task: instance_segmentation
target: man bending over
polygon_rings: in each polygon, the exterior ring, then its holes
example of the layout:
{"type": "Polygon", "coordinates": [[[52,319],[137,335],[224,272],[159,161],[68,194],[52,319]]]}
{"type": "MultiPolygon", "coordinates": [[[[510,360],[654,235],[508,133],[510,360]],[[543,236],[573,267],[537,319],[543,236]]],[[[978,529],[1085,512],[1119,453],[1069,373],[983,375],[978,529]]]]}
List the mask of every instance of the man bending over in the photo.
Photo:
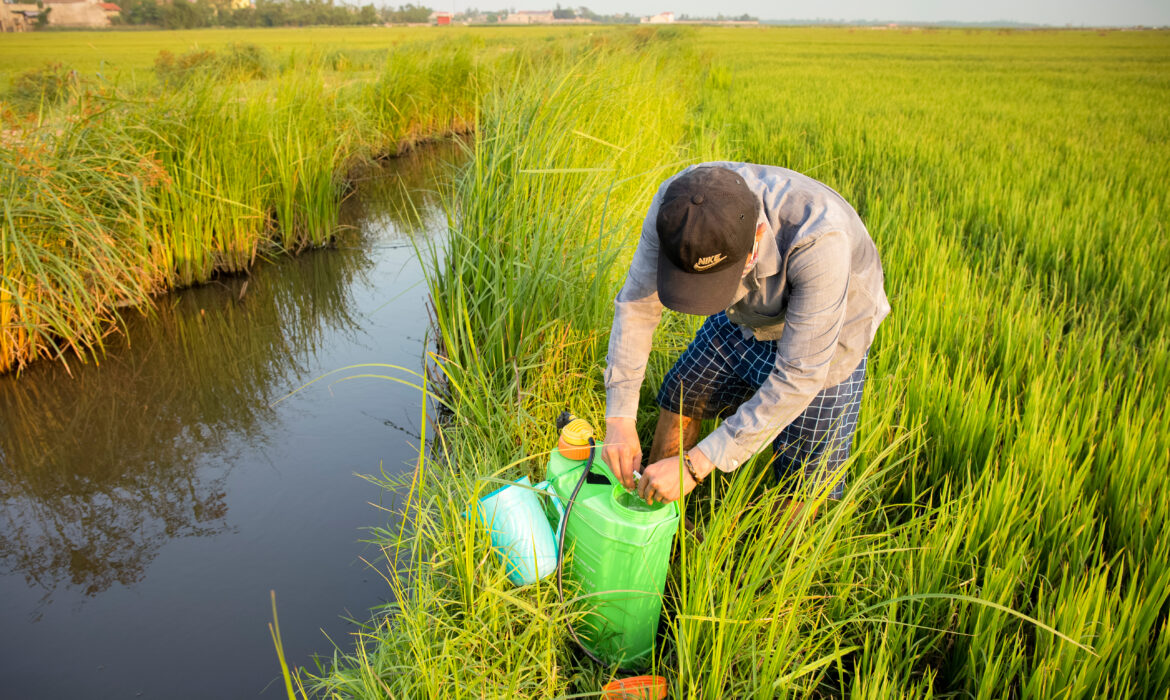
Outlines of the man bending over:
{"type": "Polygon", "coordinates": [[[820,182],[782,167],[714,161],[690,167],[663,182],[649,208],[625,284],[616,298],[605,375],[607,397],[604,457],[619,480],[649,502],[671,502],[690,492],[716,468],[730,473],[771,442],[777,478],[791,485],[802,480],[811,488],[826,490],[830,498],[840,498],[845,487],[841,466],[849,455],[865,378],[867,353],[877,328],[889,311],[878,252],[858,214],[839,194],[820,182]],[[660,411],[647,466],[635,480],[643,456],[634,422],[653,335],[664,309],[708,317],[666,376],[657,396],[660,411]],[[724,417],[719,427],[699,442],[701,419],[724,417]],[[679,444],[685,450],[680,470],[679,444]]]}

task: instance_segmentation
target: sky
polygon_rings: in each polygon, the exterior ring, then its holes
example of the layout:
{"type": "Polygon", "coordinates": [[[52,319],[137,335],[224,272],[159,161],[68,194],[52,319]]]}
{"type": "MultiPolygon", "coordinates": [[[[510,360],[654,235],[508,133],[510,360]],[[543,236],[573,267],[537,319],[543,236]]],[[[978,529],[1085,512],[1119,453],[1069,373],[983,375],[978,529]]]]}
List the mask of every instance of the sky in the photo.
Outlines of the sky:
{"type": "MultiPolygon", "coordinates": [[[[1036,24],[1090,26],[1170,26],[1170,0],[820,0],[813,2],[801,0],[559,0],[564,7],[585,5],[598,14],[623,13],[649,15],[665,11],[696,16],[712,16],[718,13],[732,16],[746,13],[764,19],[784,19],[873,20],[923,22],[952,21],[970,22],[1009,21],[1036,24]]],[[[552,9],[558,0],[454,0],[455,8],[460,11],[466,8],[533,10],[552,9]]],[[[441,7],[448,0],[437,0],[434,4],[441,7]]]]}

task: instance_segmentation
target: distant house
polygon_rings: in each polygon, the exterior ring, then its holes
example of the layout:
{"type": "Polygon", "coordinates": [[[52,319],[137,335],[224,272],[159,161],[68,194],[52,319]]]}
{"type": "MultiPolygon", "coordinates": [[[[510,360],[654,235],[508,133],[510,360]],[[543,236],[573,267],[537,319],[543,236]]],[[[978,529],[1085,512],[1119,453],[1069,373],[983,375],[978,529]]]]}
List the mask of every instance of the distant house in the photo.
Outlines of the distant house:
{"type": "Polygon", "coordinates": [[[510,13],[500,22],[504,24],[551,24],[554,19],[552,11],[521,11],[510,13]]]}
{"type": "Polygon", "coordinates": [[[668,11],[652,16],[641,18],[640,22],[644,24],[657,24],[674,23],[674,17],[673,12],[668,11]]]}
{"type": "Polygon", "coordinates": [[[6,2],[0,5],[0,33],[21,32],[30,30],[36,23],[41,11],[35,4],[18,4],[6,2]]]}
{"type": "Polygon", "coordinates": [[[84,28],[101,28],[110,26],[112,17],[118,13],[105,10],[104,5],[110,5],[117,8],[113,3],[105,3],[87,0],[47,0],[44,6],[49,11],[48,22],[50,26],[57,27],[84,28]]]}
{"type": "Polygon", "coordinates": [[[430,14],[429,19],[430,22],[438,26],[447,26],[451,25],[453,14],[450,12],[441,12],[437,11],[430,14]]]}
{"type": "Polygon", "coordinates": [[[100,5],[107,18],[111,23],[116,17],[120,16],[121,8],[116,4],[112,2],[102,2],[100,5]]]}

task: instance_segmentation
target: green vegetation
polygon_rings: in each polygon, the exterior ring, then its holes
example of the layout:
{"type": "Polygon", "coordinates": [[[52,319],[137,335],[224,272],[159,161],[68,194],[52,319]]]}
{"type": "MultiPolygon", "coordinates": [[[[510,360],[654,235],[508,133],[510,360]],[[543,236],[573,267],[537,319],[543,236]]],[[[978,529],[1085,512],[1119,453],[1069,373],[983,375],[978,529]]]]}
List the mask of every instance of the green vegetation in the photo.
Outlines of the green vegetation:
{"type": "MultiPolygon", "coordinates": [[[[682,533],[669,589],[657,670],[671,679],[672,697],[917,696],[1031,697],[1161,696],[1170,685],[1170,636],[1166,635],[1170,545],[1157,533],[1168,512],[1167,301],[1157,285],[1158,270],[1170,261],[1164,238],[1167,124],[1164,111],[1170,43],[1166,34],[876,33],[753,30],[696,33],[631,58],[592,60],[590,70],[556,68],[587,87],[569,94],[543,75],[506,104],[485,103],[474,162],[451,197],[457,228],[432,278],[441,341],[436,362],[453,414],[411,482],[412,529],[383,531],[398,601],[366,634],[362,650],[308,685],[330,697],[496,697],[596,693],[609,674],[573,653],[549,585],[510,589],[481,536],[458,515],[487,484],[478,477],[542,476],[542,456],[555,442],[550,420],[565,403],[600,423],[602,365],[611,300],[649,193],[682,160],[719,156],[785,164],[822,178],[859,206],[883,253],[894,310],[875,346],[848,496],[816,521],[789,532],[776,520],[780,495],[767,489],[767,454],[695,495],[686,506],[706,539],[682,533]],[[599,96],[588,91],[595,68],[620,78],[599,96]],[[687,104],[686,133],[677,140],[672,112],[687,104]],[[646,90],[625,91],[628,77],[646,76],[646,90]],[[684,50],[694,45],[708,60],[697,66],[684,50]]],[[[692,331],[694,320],[671,316],[658,338],[643,403],[692,331]]]]}
{"type": "MultiPolygon", "coordinates": [[[[220,270],[240,269],[264,249],[319,245],[332,228],[348,162],[457,125],[476,125],[473,159],[445,194],[452,230],[443,250],[426,251],[438,336],[428,386],[452,411],[402,491],[409,519],[376,530],[394,600],[328,668],[296,673],[291,685],[329,697],[549,697],[596,692],[611,674],[574,653],[563,624],[570,616],[547,583],[513,589],[464,508],[493,478],[540,477],[562,406],[601,423],[601,373],[611,306],[649,196],[660,179],[696,159],[729,158],[786,165],[823,180],[856,205],[881,250],[893,312],[877,335],[847,497],[791,531],[775,518],[781,495],[767,487],[767,454],[695,493],[684,506],[706,539],[680,532],[654,671],[669,677],[672,697],[1163,697],[1170,686],[1170,541],[1161,533],[1170,510],[1170,412],[1170,302],[1165,293],[1170,166],[1170,34],[1147,32],[885,32],[832,29],[640,30],[601,33],[457,31],[450,42],[381,49],[359,42],[340,48],[265,50],[267,78],[223,77],[217,58],[175,84],[138,101],[67,97],[40,129],[26,129],[0,147],[5,223],[4,280],[18,279],[39,308],[92,309],[220,270]],[[77,278],[77,292],[43,282],[77,278]]],[[[696,324],[669,314],[656,339],[639,422],[649,428],[653,390],[696,324]]],[[[11,296],[0,299],[4,337],[21,332],[66,346],[47,309],[34,325],[13,321],[11,296]]],[[[223,57],[231,33],[199,48],[223,57]]],[[[108,332],[109,320],[72,338],[108,332]]]]}
{"type": "Polygon", "coordinates": [[[3,288],[0,292],[0,370],[21,366],[38,357],[67,358],[66,351],[85,357],[99,351],[103,337],[117,326],[117,307],[142,305],[158,290],[206,282],[216,275],[246,271],[259,255],[327,244],[335,230],[347,172],[364,160],[392,153],[420,139],[468,129],[473,119],[481,64],[471,48],[440,42],[420,48],[404,47],[358,58],[320,51],[277,59],[255,45],[233,45],[221,51],[195,50],[176,57],[164,50],[155,61],[159,89],[124,91],[108,87],[78,89],[79,81],[61,83],[59,68],[26,74],[15,82],[11,105],[39,113],[29,122],[10,112],[0,144],[0,204],[3,208],[3,288]]]}
{"type": "MultiPolygon", "coordinates": [[[[848,532],[876,532],[895,525],[902,552],[880,558],[882,572],[853,580],[873,591],[855,605],[839,597],[829,604],[828,619],[840,621],[869,601],[911,595],[965,593],[1024,612],[1095,648],[1092,656],[994,608],[943,598],[909,600],[881,610],[883,621],[846,639],[857,647],[847,684],[855,696],[909,693],[916,687],[988,697],[1162,696],[1170,685],[1170,639],[1166,633],[1170,544],[1159,532],[1170,509],[1165,465],[1170,454],[1170,416],[1163,401],[1170,379],[1170,303],[1161,271],[1170,261],[1165,225],[1170,209],[1163,182],[1170,173],[1170,125],[1162,105],[1170,91],[1170,38],[1165,34],[1117,34],[916,32],[859,39],[844,32],[804,30],[781,52],[715,43],[711,48],[724,59],[718,80],[706,90],[694,138],[712,135],[728,157],[786,164],[825,180],[858,206],[882,253],[893,310],[871,355],[871,385],[864,412],[893,411],[875,429],[912,428],[900,453],[905,464],[872,493],[885,509],[869,513],[848,532]],[[775,77],[764,94],[740,77],[749,71],[775,77]]],[[[875,460],[863,450],[856,469],[875,460]]]]}

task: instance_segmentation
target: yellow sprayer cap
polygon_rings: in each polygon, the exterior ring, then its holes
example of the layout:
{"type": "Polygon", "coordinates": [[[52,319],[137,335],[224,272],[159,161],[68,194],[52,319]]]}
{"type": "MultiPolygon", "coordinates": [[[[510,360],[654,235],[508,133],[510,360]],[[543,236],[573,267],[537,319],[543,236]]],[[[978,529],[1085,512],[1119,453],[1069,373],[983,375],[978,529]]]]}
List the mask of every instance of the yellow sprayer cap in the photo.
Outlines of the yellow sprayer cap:
{"type": "Polygon", "coordinates": [[[561,431],[561,437],[569,444],[578,446],[587,444],[590,437],[594,436],[594,430],[590,423],[583,419],[578,418],[569,422],[561,431]]]}

